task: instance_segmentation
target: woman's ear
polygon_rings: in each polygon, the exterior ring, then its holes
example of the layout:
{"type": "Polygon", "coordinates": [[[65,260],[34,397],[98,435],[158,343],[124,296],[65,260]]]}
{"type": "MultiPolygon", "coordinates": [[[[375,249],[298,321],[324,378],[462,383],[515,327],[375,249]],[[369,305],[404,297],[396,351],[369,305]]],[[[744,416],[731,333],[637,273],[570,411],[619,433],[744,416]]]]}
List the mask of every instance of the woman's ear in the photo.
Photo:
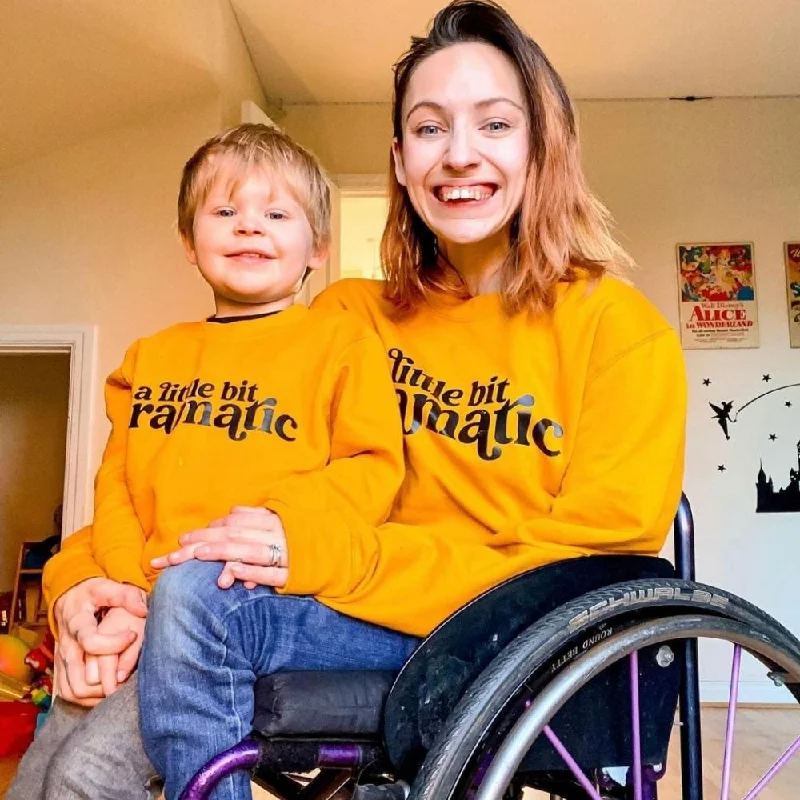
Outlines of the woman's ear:
{"type": "Polygon", "coordinates": [[[398,139],[394,137],[392,144],[392,153],[394,165],[395,175],[399,184],[405,187],[406,185],[406,177],[402,153],[402,146],[398,139]]]}

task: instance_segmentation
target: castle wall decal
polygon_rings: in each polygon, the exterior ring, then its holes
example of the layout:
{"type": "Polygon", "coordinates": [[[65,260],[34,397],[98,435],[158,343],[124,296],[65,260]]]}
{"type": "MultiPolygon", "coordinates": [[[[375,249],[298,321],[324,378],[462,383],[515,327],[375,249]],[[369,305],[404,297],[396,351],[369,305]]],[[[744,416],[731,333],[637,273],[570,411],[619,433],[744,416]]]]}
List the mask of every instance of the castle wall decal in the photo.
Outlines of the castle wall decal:
{"type": "Polygon", "coordinates": [[[775,490],[773,478],[766,475],[762,465],[759,470],[756,484],[757,494],[756,513],[795,512],[800,512],[800,440],[797,444],[798,459],[797,468],[790,468],[788,485],[775,490]]]}

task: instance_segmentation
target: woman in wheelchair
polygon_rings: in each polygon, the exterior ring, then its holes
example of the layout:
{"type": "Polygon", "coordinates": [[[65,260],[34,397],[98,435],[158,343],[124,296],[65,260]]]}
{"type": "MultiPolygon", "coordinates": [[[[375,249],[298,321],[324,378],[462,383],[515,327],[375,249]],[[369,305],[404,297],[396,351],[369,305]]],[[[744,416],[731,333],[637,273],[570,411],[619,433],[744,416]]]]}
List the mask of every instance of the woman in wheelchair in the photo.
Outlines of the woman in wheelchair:
{"type": "MultiPolygon", "coordinates": [[[[439,13],[428,36],[417,40],[396,66],[389,213],[381,248],[387,281],[344,280],[317,297],[316,306],[348,309],[374,326],[386,349],[404,427],[407,475],[388,522],[377,529],[333,513],[315,538],[299,538],[288,524],[280,543],[287,557],[279,571],[263,569],[260,553],[274,540],[274,519],[264,510],[238,510],[215,532],[209,553],[165,571],[153,592],[139,675],[141,720],[145,746],[173,800],[208,760],[243,740],[255,725],[273,734],[271,778],[261,778],[278,792],[287,785],[276,773],[320,766],[306,737],[363,735],[359,693],[381,697],[418,642],[455,611],[487,590],[535,567],[591,554],[658,554],[680,501],[686,393],[682,353],[674,330],[642,295],[619,277],[629,260],[608,232],[606,212],[586,187],[581,171],[574,110],[562,82],[537,45],[499,7],[479,2],[456,2],[439,13]],[[216,587],[217,561],[233,557],[225,531],[247,527],[254,546],[239,575],[257,589],[216,587]],[[340,719],[345,706],[353,719],[349,727],[340,719]],[[282,676],[307,688],[279,685],[282,676]],[[378,680],[350,680],[371,672],[378,680]]],[[[401,759],[406,779],[411,777],[443,706],[456,700],[447,691],[503,647],[531,616],[533,604],[541,613],[577,593],[567,566],[545,585],[509,588],[501,606],[468,605],[469,624],[422,669],[431,693],[397,723],[417,729],[394,733],[414,740],[401,759]]],[[[662,570],[622,561],[577,573],[580,591],[662,570]]],[[[249,798],[248,773],[235,771],[216,784],[213,798],[249,798]]],[[[378,757],[366,743],[358,759],[378,757]]]]}

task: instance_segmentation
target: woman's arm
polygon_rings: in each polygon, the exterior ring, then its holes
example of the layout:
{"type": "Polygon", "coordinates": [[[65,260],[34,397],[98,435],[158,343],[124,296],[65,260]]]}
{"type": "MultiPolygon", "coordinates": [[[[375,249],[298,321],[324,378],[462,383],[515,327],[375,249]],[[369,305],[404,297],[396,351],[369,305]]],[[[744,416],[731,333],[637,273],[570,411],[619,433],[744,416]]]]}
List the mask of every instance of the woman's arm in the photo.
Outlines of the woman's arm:
{"type": "Polygon", "coordinates": [[[375,334],[365,332],[364,336],[349,344],[339,359],[333,397],[328,411],[330,436],[330,456],[328,464],[317,470],[293,475],[265,489],[263,506],[277,514],[285,527],[303,537],[324,535],[324,527],[330,514],[340,515],[349,519],[355,517],[371,525],[378,525],[387,518],[404,476],[403,438],[395,393],[381,342],[375,334]]]}

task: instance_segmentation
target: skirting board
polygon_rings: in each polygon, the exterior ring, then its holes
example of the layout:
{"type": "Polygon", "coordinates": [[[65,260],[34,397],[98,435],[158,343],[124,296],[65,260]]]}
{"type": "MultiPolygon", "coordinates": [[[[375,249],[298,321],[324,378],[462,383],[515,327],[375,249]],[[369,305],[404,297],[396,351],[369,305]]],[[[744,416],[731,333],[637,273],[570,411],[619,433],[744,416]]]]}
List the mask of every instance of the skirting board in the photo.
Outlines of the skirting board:
{"type": "MultiPolygon", "coordinates": [[[[796,704],[794,699],[787,689],[775,686],[772,682],[740,680],[738,697],[741,704],[754,705],[773,705],[796,704]]],[[[714,704],[728,703],[730,688],[729,681],[700,681],[700,697],[701,703],[714,704]]]]}

